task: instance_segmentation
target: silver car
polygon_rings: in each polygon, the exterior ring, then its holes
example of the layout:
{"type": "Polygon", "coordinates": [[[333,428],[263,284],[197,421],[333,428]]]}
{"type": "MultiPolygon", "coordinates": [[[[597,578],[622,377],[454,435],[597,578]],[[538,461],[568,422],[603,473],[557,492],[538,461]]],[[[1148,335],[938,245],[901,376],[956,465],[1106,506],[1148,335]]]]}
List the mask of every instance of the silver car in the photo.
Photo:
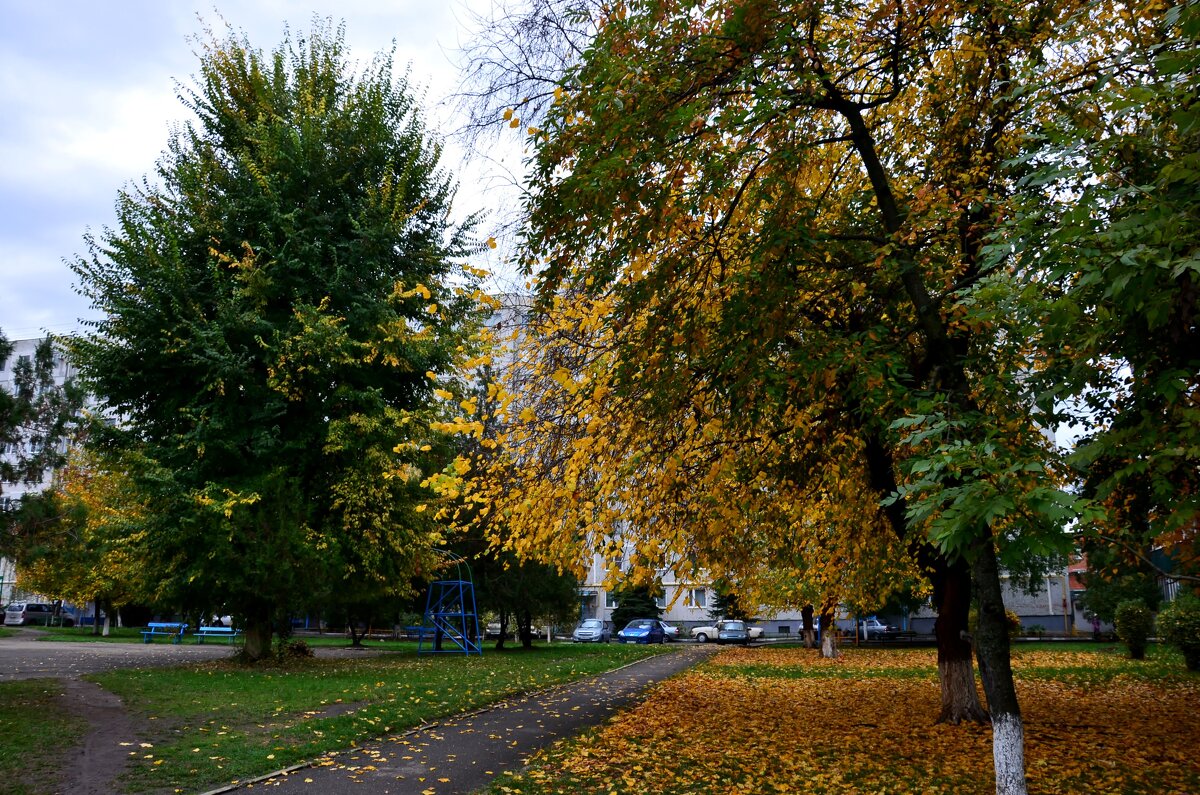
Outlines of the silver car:
{"type": "Polygon", "coordinates": [[[745,645],[749,644],[749,632],[745,623],[739,620],[728,620],[721,623],[718,630],[717,639],[717,644],[724,644],[735,643],[745,645]]]}
{"type": "Polygon", "coordinates": [[[61,611],[56,614],[55,605],[41,602],[14,602],[6,607],[4,620],[4,624],[9,626],[40,625],[44,626],[57,625],[68,627],[74,626],[74,618],[65,611],[61,611]]]}
{"type": "Polygon", "coordinates": [[[589,642],[608,643],[611,638],[611,631],[605,622],[599,619],[584,619],[575,629],[571,635],[574,642],[589,642]]]}

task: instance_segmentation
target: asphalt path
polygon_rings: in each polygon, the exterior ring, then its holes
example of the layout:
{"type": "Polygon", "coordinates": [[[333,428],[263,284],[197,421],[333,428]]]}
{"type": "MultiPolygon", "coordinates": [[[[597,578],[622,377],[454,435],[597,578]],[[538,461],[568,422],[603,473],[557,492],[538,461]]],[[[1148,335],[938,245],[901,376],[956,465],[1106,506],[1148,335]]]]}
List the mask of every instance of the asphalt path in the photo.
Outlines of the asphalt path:
{"type": "Polygon", "coordinates": [[[83,675],[116,669],[185,664],[189,662],[230,657],[234,650],[225,644],[174,644],[160,640],[149,644],[94,641],[55,641],[39,639],[46,637],[40,630],[21,628],[12,637],[0,638],[0,681],[40,678],[76,678],[83,675]]]}
{"type": "MultiPolygon", "coordinates": [[[[475,713],[458,716],[399,736],[328,756],[313,766],[297,768],[271,778],[244,785],[238,791],[268,789],[272,792],[340,795],[345,792],[360,795],[449,795],[470,793],[488,785],[500,772],[520,770],[532,753],[562,738],[571,737],[601,722],[622,707],[634,702],[648,686],[691,667],[716,650],[712,645],[679,644],[668,653],[648,658],[617,670],[503,702],[475,713]]],[[[231,786],[205,795],[235,791],[231,786]]]]}
{"type": "MultiPolygon", "coordinates": [[[[54,641],[38,628],[12,628],[16,634],[0,640],[0,681],[40,678],[77,678],[83,675],[116,669],[178,665],[201,661],[232,657],[238,648],[221,641],[205,644],[186,643],[177,645],[161,639],[148,644],[141,643],[93,641],[54,641]]],[[[363,657],[382,653],[376,649],[354,649],[347,647],[317,647],[314,651],[318,657],[363,657]]]]}

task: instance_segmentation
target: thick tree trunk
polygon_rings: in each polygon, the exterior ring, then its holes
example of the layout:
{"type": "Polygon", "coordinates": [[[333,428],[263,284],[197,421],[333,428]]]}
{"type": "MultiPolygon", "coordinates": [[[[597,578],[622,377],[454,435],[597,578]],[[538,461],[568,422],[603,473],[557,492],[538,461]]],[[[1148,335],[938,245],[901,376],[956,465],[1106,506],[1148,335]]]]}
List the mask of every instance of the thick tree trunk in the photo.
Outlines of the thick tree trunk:
{"type": "Polygon", "coordinates": [[[531,614],[525,610],[520,610],[518,618],[518,625],[521,644],[524,649],[531,649],[533,645],[532,620],[531,614]]]}
{"type": "Polygon", "coordinates": [[[811,649],[816,647],[816,636],[813,619],[814,609],[813,605],[809,604],[802,607],[803,631],[803,641],[805,648],[811,649]]]}
{"type": "Polygon", "coordinates": [[[242,655],[245,660],[255,662],[267,658],[271,652],[271,643],[273,628],[271,620],[265,616],[247,617],[244,635],[244,643],[242,655]]]}
{"type": "Polygon", "coordinates": [[[988,713],[980,703],[975,681],[972,648],[968,633],[968,623],[971,594],[971,573],[965,561],[949,563],[939,556],[935,561],[931,576],[938,613],[935,629],[938,646],[938,668],[941,691],[942,708],[936,723],[989,722],[988,713]]]}
{"type": "Polygon", "coordinates": [[[979,617],[975,640],[981,675],[993,726],[993,756],[997,795],[1025,795],[1027,791],[1024,769],[1023,724],[1012,675],[1008,629],[995,548],[989,531],[977,552],[972,571],[979,602],[979,617]]]}

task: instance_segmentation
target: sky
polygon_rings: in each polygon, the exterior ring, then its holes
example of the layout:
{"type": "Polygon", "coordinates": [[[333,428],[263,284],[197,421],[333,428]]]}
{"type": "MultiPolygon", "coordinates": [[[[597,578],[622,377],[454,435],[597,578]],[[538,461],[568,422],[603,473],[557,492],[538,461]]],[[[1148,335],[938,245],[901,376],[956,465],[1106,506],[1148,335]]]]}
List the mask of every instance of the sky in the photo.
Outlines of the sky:
{"type": "MultiPolygon", "coordinates": [[[[0,0],[0,233],[0,328],[10,340],[78,332],[81,321],[98,315],[75,290],[76,277],[66,263],[87,251],[83,236],[114,225],[117,191],[149,175],[175,127],[190,117],[176,96],[177,84],[189,85],[198,65],[194,41],[208,27],[220,32],[225,24],[246,33],[252,45],[269,52],[284,39],[285,23],[295,34],[310,30],[315,15],[344,23],[352,60],[364,62],[395,44],[396,73],[411,65],[410,81],[422,91],[428,127],[449,134],[458,126],[452,97],[458,81],[458,48],[470,39],[475,10],[488,11],[489,0],[344,0],[324,3],[295,0],[247,0],[198,3],[186,0],[0,0]]],[[[489,160],[469,159],[455,137],[447,135],[444,165],[459,177],[460,189],[454,210],[460,216],[497,205],[501,174],[520,169],[521,153],[501,146],[489,160]]]]}

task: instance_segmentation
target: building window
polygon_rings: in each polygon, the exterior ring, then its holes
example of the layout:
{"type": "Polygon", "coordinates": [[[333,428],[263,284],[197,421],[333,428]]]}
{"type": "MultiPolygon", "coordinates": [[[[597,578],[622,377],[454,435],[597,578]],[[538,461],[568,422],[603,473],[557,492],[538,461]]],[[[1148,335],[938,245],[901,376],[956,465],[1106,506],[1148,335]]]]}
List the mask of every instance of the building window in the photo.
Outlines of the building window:
{"type": "Polygon", "coordinates": [[[702,609],[707,608],[707,588],[691,588],[687,590],[685,597],[685,607],[702,609]]]}
{"type": "Polygon", "coordinates": [[[605,591],[605,609],[614,609],[618,607],[618,602],[613,591],[605,591]]]}
{"type": "Polygon", "coordinates": [[[665,609],[667,605],[667,601],[665,595],[657,595],[654,599],[655,605],[661,610],[665,609]]]}
{"type": "Polygon", "coordinates": [[[791,634],[790,625],[780,625],[778,629],[779,634],[786,635],[791,634]]]}

